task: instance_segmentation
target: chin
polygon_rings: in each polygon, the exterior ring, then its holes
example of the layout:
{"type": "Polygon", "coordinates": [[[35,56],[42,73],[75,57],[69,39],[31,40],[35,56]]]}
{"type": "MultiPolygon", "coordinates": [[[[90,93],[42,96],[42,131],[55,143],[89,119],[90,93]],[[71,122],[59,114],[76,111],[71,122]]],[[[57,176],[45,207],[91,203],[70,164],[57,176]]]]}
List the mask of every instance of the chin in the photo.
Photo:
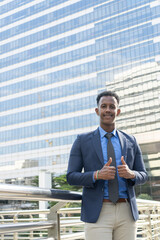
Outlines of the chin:
{"type": "Polygon", "coordinates": [[[104,123],[103,121],[103,125],[104,125],[108,126],[113,124],[113,122],[109,122],[105,121],[104,123]]]}

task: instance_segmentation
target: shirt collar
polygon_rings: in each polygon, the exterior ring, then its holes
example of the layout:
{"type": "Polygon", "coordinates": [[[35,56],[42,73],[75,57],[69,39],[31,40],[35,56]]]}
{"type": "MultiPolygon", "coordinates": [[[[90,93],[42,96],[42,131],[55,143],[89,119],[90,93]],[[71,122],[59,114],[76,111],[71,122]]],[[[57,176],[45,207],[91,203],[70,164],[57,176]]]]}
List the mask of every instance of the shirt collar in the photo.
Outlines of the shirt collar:
{"type": "MultiPolygon", "coordinates": [[[[102,126],[99,126],[99,130],[101,138],[103,138],[106,134],[107,132],[102,128],[100,127],[102,126]]],[[[116,137],[117,137],[117,132],[115,128],[111,133],[116,137]]]]}

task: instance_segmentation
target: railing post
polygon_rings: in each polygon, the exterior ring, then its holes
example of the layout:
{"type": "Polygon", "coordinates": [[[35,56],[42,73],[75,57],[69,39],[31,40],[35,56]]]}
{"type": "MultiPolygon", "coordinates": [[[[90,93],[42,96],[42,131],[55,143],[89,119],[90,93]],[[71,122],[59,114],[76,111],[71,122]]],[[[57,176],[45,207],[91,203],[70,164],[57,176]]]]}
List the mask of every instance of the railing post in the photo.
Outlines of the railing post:
{"type": "MultiPolygon", "coordinates": [[[[4,240],[4,234],[0,234],[1,239],[0,237],[0,239],[3,240],[4,240]]],[[[4,216],[2,215],[0,215],[0,217],[3,221],[4,220],[4,216]]],[[[4,224],[4,222],[0,223],[3,224],[4,224]]]]}
{"type": "Polygon", "coordinates": [[[158,208],[158,219],[157,217],[158,223],[157,222],[158,231],[158,237],[160,237],[160,208],[158,208]]]}
{"type": "MultiPolygon", "coordinates": [[[[17,219],[17,214],[15,214],[13,218],[13,222],[15,223],[18,222],[17,219]]],[[[16,232],[12,235],[14,236],[14,240],[17,240],[18,238],[18,233],[16,232]]]]}
{"type": "MultiPolygon", "coordinates": [[[[30,239],[34,238],[33,237],[33,231],[30,231],[30,239]]],[[[30,220],[31,218],[33,222],[33,215],[31,214],[29,214],[30,220]]]]}
{"type": "Polygon", "coordinates": [[[148,221],[147,228],[146,226],[147,230],[147,240],[152,240],[152,229],[151,220],[151,216],[150,209],[147,209],[145,212],[146,215],[148,216],[146,220],[148,221]]]}
{"type": "Polygon", "coordinates": [[[57,204],[53,206],[50,210],[50,213],[48,215],[48,220],[54,220],[55,222],[55,224],[52,229],[51,227],[48,231],[48,237],[53,238],[55,239],[53,240],[60,240],[60,222],[59,217],[57,211],[65,205],[66,205],[67,202],[58,202],[57,204]]]}
{"type": "Polygon", "coordinates": [[[57,213],[57,234],[58,240],[60,240],[60,215],[61,214],[57,213]]]}
{"type": "Polygon", "coordinates": [[[155,206],[153,210],[152,215],[154,215],[152,220],[153,224],[152,223],[153,228],[153,232],[154,240],[159,240],[160,238],[160,214],[159,210],[157,206],[155,206]]]}

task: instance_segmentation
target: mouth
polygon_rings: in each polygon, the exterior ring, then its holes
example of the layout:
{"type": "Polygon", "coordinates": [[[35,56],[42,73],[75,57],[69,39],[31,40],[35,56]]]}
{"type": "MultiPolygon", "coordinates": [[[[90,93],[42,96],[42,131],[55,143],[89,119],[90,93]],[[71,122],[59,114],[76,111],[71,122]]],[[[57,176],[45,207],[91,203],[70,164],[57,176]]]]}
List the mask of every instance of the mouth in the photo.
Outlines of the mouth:
{"type": "Polygon", "coordinates": [[[111,118],[113,116],[109,114],[108,116],[108,114],[103,116],[106,118],[111,118]]]}

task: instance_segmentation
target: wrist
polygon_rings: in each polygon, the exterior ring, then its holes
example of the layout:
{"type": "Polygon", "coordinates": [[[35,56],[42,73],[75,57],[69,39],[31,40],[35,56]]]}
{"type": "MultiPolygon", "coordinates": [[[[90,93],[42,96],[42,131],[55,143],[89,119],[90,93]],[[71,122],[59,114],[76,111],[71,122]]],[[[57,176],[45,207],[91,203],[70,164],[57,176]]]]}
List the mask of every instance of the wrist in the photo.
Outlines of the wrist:
{"type": "Polygon", "coordinates": [[[99,179],[99,170],[98,170],[94,172],[94,179],[97,180],[99,179]]]}
{"type": "Polygon", "coordinates": [[[134,179],[135,178],[135,174],[133,170],[131,173],[131,179],[134,179]]]}
{"type": "Polygon", "coordinates": [[[102,179],[101,178],[101,170],[98,170],[98,180],[102,179]]]}

